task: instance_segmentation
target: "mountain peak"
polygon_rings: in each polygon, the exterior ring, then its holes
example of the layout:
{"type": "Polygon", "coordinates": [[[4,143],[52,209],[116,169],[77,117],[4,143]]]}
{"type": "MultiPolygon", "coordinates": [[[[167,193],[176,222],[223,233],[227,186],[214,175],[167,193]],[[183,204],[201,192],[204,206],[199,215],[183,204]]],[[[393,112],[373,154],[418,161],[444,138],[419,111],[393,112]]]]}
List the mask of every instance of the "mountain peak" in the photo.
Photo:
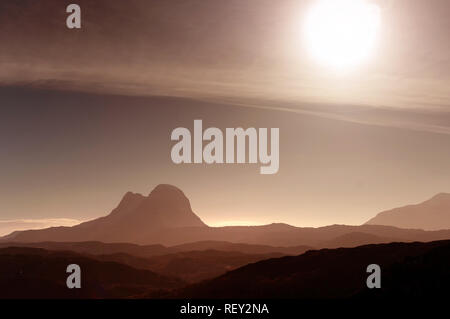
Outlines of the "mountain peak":
{"type": "Polygon", "coordinates": [[[147,197],[137,193],[127,192],[122,198],[119,204],[109,215],[85,222],[77,226],[60,229],[53,228],[31,231],[26,231],[15,234],[14,239],[33,242],[38,241],[92,241],[115,242],[129,242],[138,243],[145,242],[154,237],[171,229],[203,227],[208,227],[191,209],[190,201],[179,188],[166,184],[162,184],[155,187],[147,197]]]}
{"type": "Polygon", "coordinates": [[[128,192],[123,196],[122,201],[123,202],[127,202],[132,201],[136,199],[142,199],[145,197],[142,194],[130,192],[128,192]]]}
{"type": "Polygon", "coordinates": [[[184,193],[178,188],[175,186],[168,184],[159,184],[150,192],[149,196],[151,196],[153,194],[158,194],[162,193],[176,195],[181,195],[185,197],[184,193]]]}
{"type": "Polygon", "coordinates": [[[135,209],[144,201],[145,197],[142,195],[137,193],[127,192],[123,197],[119,204],[111,213],[112,216],[124,215],[128,214],[131,211],[135,209]]]}
{"type": "Polygon", "coordinates": [[[429,200],[432,201],[440,201],[444,200],[446,201],[450,200],[450,193],[440,193],[436,195],[429,200]]]}
{"type": "Polygon", "coordinates": [[[166,184],[159,184],[153,189],[149,195],[136,211],[138,214],[145,215],[151,214],[152,218],[152,223],[157,224],[163,227],[190,227],[207,226],[193,212],[191,208],[190,201],[180,189],[172,185],[166,184]]]}

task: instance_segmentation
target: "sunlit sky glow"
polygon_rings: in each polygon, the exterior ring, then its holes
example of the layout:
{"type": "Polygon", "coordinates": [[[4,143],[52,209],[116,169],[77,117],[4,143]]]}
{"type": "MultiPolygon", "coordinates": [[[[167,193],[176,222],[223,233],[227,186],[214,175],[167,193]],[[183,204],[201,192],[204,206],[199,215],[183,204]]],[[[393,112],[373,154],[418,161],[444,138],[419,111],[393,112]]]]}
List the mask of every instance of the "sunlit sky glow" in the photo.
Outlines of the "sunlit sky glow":
{"type": "Polygon", "coordinates": [[[372,55],[374,50],[380,25],[380,8],[374,4],[363,0],[320,0],[310,8],[304,25],[306,40],[312,55],[320,62],[331,67],[343,70],[359,64],[372,55]]]}

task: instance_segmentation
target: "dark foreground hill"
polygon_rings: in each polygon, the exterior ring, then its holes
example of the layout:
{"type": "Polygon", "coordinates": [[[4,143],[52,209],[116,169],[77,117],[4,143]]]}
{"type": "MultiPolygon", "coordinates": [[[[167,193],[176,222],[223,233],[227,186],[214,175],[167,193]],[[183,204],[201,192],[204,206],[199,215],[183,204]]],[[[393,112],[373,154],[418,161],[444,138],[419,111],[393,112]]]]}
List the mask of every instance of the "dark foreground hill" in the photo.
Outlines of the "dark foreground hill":
{"type": "Polygon", "coordinates": [[[147,294],[162,289],[170,289],[179,287],[185,284],[181,280],[159,275],[153,272],[145,270],[139,270],[126,265],[114,262],[103,262],[70,252],[52,252],[40,249],[30,248],[11,248],[0,249],[0,299],[19,298],[30,298],[34,299],[47,298],[136,298],[145,293],[147,294]],[[81,289],[67,289],[66,280],[70,274],[66,273],[67,265],[76,264],[81,267],[82,283],[81,289]]]}
{"type": "Polygon", "coordinates": [[[52,251],[71,251],[96,260],[116,262],[130,266],[137,269],[149,270],[167,276],[181,279],[187,282],[192,283],[216,277],[229,271],[257,261],[288,255],[297,255],[313,248],[308,246],[280,247],[208,241],[191,243],[178,246],[167,247],[160,245],[141,245],[121,243],[81,242],[53,242],[31,243],[0,243],[0,248],[16,247],[39,248],[52,251]]]}
{"type": "Polygon", "coordinates": [[[408,297],[428,297],[449,298],[450,292],[448,288],[450,284],[450,241],[440,241],[428,243],[397,243],[363,246],[355,248],[326,249],[315,251],[309,251],[302,255],[293,257],[285,257],[267,260],[245,266],[212,280],[193,285],[179,291],[171,297],[184,298],[316,298],[383,297],[399,298],[408,297]],[[367,289],[366,280],[369,275],[366,271],[369,264],[378,264],[381,268],[381,289],[367,289]]]}
{"type": "MultiPolygon", "coordinates": [[[[0,298],[194,298],[298,298],[302,299],[386,297],[393,298],[416,297],[433,297],[446,298],[450,296],[448,289],[450,282],[450,240],[427,243],[397,243],[362,246],[355,248],[326,249],[306,252],[302,255],[268,259],[244,266],[216,278],[187,286],[184,281],[150,271],[131,267],[124,264],[129,262],[120,258],[135,258],[145,262],[147,266],[172,275],[185,273],[200,274],[205,271],[212,273],[234,259],[241,263],[245,254],[210,251],[202,251],[152,257],[156,259],[149,263],[148,259],[127,255],[112,255],[84,256],[76,253],[60,251],[56,252],[33,248],[20,248],[14,247],[0,249],[0,298]],[[80,265],[82,270],[82,288],[71,290],[66,287],[66,266],[73,263],[80,265]],[[381,268],[381,289],[369,290],[366,286],[366,280],[369,275],[366,271],[368,264],[379,264],[381,268]],[[110,260],[116,258],[114,262],[101,260],[110,260]]],[[[251,254],[249,258],[260,258],[251,254]]]]}
{"type": "Polygon", "coordinates": [[[1,243],[0,248],[15,247],[39,248],[52,251],[71,251],[96,260],[117,262],[138,269],[150,270],[163,275],[180,278],[185,281],[192,283],[216,277],[229,271],[257,261],[288,255],[297,255],[313,248],[304,246],[292,247],[275,247],[267,246],[208,241],[187,244],[179,246],[166,247],[161,245],[146,245],[142,246],[133,244],[119,243],[84,242],[64,242],[20,243],[1,243]]]}
{"type": "Polygon", "coordinates": [[[128,265],[138,269],[146,269],[173,278],[179,278],[188,283],[196,283],[207,279],[211,279],[248,264],[267,259],[280,257],[285,255],[279,253],[261,254],[248,254],[237,252],[232,252],[209,250],[197,251],[183,252],[147,258],[140,258],[125,254],[116,254],[92,256],[96,259],[106,261],[112,261],[128,265]]]}

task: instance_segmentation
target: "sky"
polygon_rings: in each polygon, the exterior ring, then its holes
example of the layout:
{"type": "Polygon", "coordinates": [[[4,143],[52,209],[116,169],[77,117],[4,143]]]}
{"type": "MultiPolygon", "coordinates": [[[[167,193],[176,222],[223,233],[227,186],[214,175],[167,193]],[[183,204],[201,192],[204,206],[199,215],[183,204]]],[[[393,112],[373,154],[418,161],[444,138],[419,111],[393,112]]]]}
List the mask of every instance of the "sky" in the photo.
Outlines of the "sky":
{"type": "Polygon", "coordinates": [[[158,183],[169,183],[180,187],[190,199],[194,210],[208,225],[284,223],[300,226],[319,226],[331,224],[361,224],[382,210],[422,201],[440,192],[450,192],[450,37],[450,3],[445,0],[412,0],[374,1],[381,9],[381,25],[376,46],[368,60],[351,70],[332,70],[317,63],[310,54],[304,40],[304,22],[314,0],[251,0],[207,1],[201,0],[131,1],[76,1],[82,7],[82,30],[68,30],[65,25],[65,6],[75,1],[38,0],[5,0],[0,3],[0,150],[0,221],[28,220],[54,223],[55,219],[86,220],[105,215],[114,208],[127,191],[148,194],[158,183]],[[194,119],[202,119],[205,127],[280,127],[280,170],[277,175],[259,175],[259,165],[174,165],[170,159],[170,132],[178,126],[192,128],[194,119]]]}

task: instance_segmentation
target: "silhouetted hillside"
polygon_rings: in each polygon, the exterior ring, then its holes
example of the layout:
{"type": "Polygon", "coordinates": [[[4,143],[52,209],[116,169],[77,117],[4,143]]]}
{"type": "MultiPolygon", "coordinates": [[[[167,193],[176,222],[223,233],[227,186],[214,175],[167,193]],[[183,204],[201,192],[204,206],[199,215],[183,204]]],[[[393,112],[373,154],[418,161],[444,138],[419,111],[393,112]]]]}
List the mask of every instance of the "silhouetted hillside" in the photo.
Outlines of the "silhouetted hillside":
{"type": "Polygon", "coordinates": [[[240,243],[234,243],[222,241],[199,241],[201,242],[196,242],[173,246],[172,245],[171,249],[178,252],[189,251],[196,251],[211,250],[232,252],[232,251],[244,253],[249,254],[258,254],[279,253],[289,255],[297,255],[303,253],[308,250],[313,249],[313,247],[309,246],[276,247],[265,245],[250,244],[240,243]]]}
{"type": "Polygon", "coordinates": [[[140,270],[114,262],[104,262],[96,260],[70,252],[52,252],[40,249],[17,247],[0,249],[0,294],[0,298],[126,298],[136,298],[142,294],[161,289],[172,289],[185,284],[180,280],[159,275],[147,270],[140,270]],[[66,270],[69,264],[77,264],[81,267],[82,283],[81,289],[67,289],[66,280],[69,275],[66,270]]]}
{"type": "Polygon", "coordinates": [[[0,248],[12,247],[19,247],[40,248],[48,250],[56,250],[71,251],[84,254],[95,255],[101,255],[118,254],[122,253],[138,257],[144,258],[181,252],[198,251],[211,250],[227,252],[239,252],[247,254],[264,254],[277,253],[285,255],[297,255],[314,248],[309,246],[279,247],[268,246],[214,241],[203,241],[168,247],[161,245],[142,245],[122,243],[83,242],[42,242],[32,243],[10,242],[0,243],[0,248]]]}
{"type": "Polygon", "coordinates": [[[149,245],[143,246],[132,244],[119,243],[79,242],[72,243],[68,242],[18,243],[1,243],[0,248],[11,247],[19,247],[38,248],[57,251],[69,251],[78,253],[92,259],[116,262],[140,269],[150,270],[163,275],[180,278],[187,282],[196,282],[215,277],[250,263],[266,259],[288,255],[297,255],[313,248],[301,246],[297,247],[275,247],[267,246],[208,241],[204,242],[192,243],[171,247],[167,247],[160,245],[149,245]]]}
{"type": "Polygon", "coordinates": [[[448,286],[450,282],[450,240],[428,243],[397,243],[363,246],[355,248],[326,249],[306,252],[302,255],[268,259],[258,262],[257,259],[273,257],[269,255],[250,255],[234,252],[205,251],[187,252],[144,258],[123,254],[84,256],[71,252],[55,252],[33,248],[14,247],[0,249],[0,286],[8,288],[0,290],[0,298],[300,298],[304,299],[319,298],[378,297],[448,297],[448,286]],[[73,263],[80,265],[82,270],[82,288],[70,290],[66,286],[66,266],[73,263]],[[374,263],[381,266],[382,289],[369,290],[366,286],[367,266],[374,263]],[[192,282],[221,273],[242,263],[251,263],[216,278],[185,287],[184,282],[171,276],[183,277],[192,282]],[[152,271],[140,269],[146,267],[167,275],[159,275],[152,271]],[[124,264],[133,264],[135,268],[124,264]]]}
{"type": "Polygon", "coordinates": [[[60,251],[70,251],[82,254],[98,255],[109,254],[124,253],[139,257],[147,257],[166,254],[173,252],[171,248],[166,247],[162,245],[142,245],[123,243],[116,243],[88,242],[83,241],[79,242],[40,242],[32,243],[10,242],[0,242],[0,248],[15,247],[42,248],[41,249],[60,251]]]}
{"type": "Polygon", "coordinates": [[[113,261],[128,265],[138,269],[146,269],[170,277],[176,277],[191,283],[213,278],[222,275],[227,272],[251,263],[267,259],[279,257],[284,255],[279,253],[255,254],[246,254],[238,252],[232,252],[209,250],[199,251],[180,252],[166,255],[143,258],[136,257],[126,254],[118,254],[94,256],[95,259],[106,261],[113,261]]]}
{"type": "Polygon", "coordinates": [[[352,247],[360,246],[370,244],[375,244],[395,242],[397,238],[392,238],[379,236],[374,234],[361,232],[351,232],[338,236],[330,240],[322,242],[320,246],[326,248],[352,247]]]}
{"type": "Polygon", "coordinates": [[[410,228],[430,230],[450,229],[450,194],[442,193],[422,203],[415,205],[410,205],[382,212],[367,222],[366,224],[379,225],[388,225],[403,228],[410,228]]]}
{"type": "Polygon", "coordinates": [[[309,251],[302,255],[294,257],[285,257],[267,260],[245,266],[215,279],[185,288],[177,293],[175,297],[196,298],[339,298],[373,296],[381,297],[386,296],[398,298],[403,297],[421,296],[425,297],[436,296],[444,298],[449,296],[448,289],[450,282],[450,240],[430,243],[396,243],[376,245],[370,245],[353,248],[327,249],[315,251],[309,251]],[[382,289],[369,290],[366,286],[366,280],[369,275],[366,271],[367,266],[374,263],[379,264],[382,270],[382,289]]]}

